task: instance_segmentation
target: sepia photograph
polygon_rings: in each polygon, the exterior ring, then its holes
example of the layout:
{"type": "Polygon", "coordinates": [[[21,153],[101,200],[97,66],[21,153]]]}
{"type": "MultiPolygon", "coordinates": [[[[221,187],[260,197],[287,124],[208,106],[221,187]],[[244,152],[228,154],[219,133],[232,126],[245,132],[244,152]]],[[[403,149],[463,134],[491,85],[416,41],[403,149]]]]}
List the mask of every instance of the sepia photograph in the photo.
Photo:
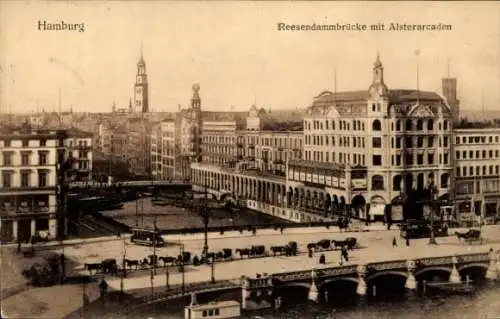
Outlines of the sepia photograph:
{"type": "Polygon", "coordinates": [[[0,302],[2,318],[124,318],[367,319],[389,318],[500,319],[500,3],[490,1],[36,1],[0,1],[0,302]]]}

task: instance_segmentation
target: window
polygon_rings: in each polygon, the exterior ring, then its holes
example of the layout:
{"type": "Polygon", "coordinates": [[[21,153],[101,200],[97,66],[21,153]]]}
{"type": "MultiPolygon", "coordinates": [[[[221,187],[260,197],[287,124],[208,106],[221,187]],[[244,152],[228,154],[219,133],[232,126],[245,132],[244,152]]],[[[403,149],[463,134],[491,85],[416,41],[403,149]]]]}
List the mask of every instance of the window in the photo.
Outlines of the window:
{"type": "Polygon", "coordinates": [[[11,141],[9,140],[4,140],[4,147],[10,147],[11,145],[11,141]]]}
{"type": "Polygon", "coordinates": [[[24,166],[28,166],[30,165],[29,161],[29,157],[30,153],[28,152],[21,152],[21,165],[24,166]]]}
{"type": "Polygon", "coordinates": [[[456,151],[456,159],[460,159],[460,151],[456,151]]]}
{"type": "Polygon", "coordinates": [[[29,140],[25,139],[23,139],[22,142],[22,147],[28,147],[29,145],[29,140]]]}
{"type": "Polygon", "coordinates": [[[445,120],[443,123],[443,130],[446,130],[444,131],[448,130],[448,121],[445,120]]]}
{"type": "Polygon", "coordinates": [[[407,119],[405,125],[406,123],[405,127],[407,131],[411,131],[412,129],[412,121],[411,119],[407,119]]]}
{"type": "Polygon", "coordinates": [[[46,140],[45,139],[41,139],[40,142],[40,146],[46,146],[46,140]]]}
{"type": "Polygon", "coordinates": [[[39,158],[39,162],[38,164],[39,166],[43,166],[47,165],[47,152],[43,151],[39,151],[38,154],[39,158]]]}
{"type": "Polygon", "coordinates": [[[372,130],[375,131],[381,131],[381,122],[378,120],[374,120],[372,126],[372,130]]]}
{"type": "Polygon", "coordinates": [[[401,189],[401,185],[402,177],[399,175],[397,175],[393,177],[393,191],[400,191],[401,189]]]}
{"type": "Polygon", "coordinates": [[[422,119],[418,119],[417,121],[417,125],[416,130],[420,131],[423,130],[423,121],[422,119]]]}
{"type": "Polygon", "coordinates": [[[428,164],[434,164],[434,154],[428,154],[428,164]]]}
{"type": "Polygon", "coordinates": [[[3,171],[5,172],[2,172],[2,183],[3,187],[7,188],[11,187],[12,177],[12,173],[7,171],[3,171]]]}
{"type": "Polygon", "coordinates": [[[430,147],[433,147],[434,142],[434,138],[433,137],[429,137],[428,140],[427,144],[429,144],[426,146],[430,147]]]}
{"type": "Polygon", "coordinates": [[[384,180],[383,176],[378,175],[374,175],[372,178],[372,190],[383,190],[384,188],[384,180]]]}
{"type": "Polygon", "coordinates": [[[417,165],[423,165],[423,154],[418,154],[417,157],[417,165]]]}
{"type": "Polygon", "coordinates": [[[38,186],[41,187],[46,187],[47,185],[47,172],[43,171],[39,171],[38,174],[38,186]]]}
{"type": "Polygon", "coordinates": [[[380,155],[373,155],[373,165],[380,166],[382,165],[382,156],[380,155]]]}
{"type": "Polygon", "coordinates": [[[206,310],[203,310],[202,315],[203,317],[207,317],[208,313],[206,310]]]}
{"type": "Polygon", "coordinates": [[[401,123],[400,120],[397,120],[396,123],[396,131],[400,131],[401,127],[401,123]]]}
{"type": "Polygon", "coordinates": [[[418,138],[417,136],[417,148],[422,148],[423,146],[423,137],[419,136],[418,138]]]}
{"type": "Polygon", "coordinates": [[[21,187],[27,187],[31,186],[29,184],[30,172],[28,171],[21,171],[21,187]]]}
{"type": "Polygon", "coordinates": [[[381,148],[382,144],[381,139],[380,137],[376,137],[372,138],[372,146],[375,148],[381,148]]]}
{"type": "Polygon", "coordinates": [[[3,152],[3,166],[5,167],[12,166],[12,152],[3,152]]]}
{"type": "Polygon", "coordinates": [[[413,137],[406,137],[405,140],[405,144],[407,148],[411,148],[413,147],[412,138],[413,137]]]}

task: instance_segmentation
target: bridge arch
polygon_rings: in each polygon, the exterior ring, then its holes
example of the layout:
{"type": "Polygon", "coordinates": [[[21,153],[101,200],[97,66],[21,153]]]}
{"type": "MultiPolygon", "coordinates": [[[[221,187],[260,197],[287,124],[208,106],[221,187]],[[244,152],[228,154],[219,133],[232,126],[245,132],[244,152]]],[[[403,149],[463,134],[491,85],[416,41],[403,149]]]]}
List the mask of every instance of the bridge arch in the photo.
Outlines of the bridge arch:
{"type": "Polygon", "coordinates": [[[451,273],[452,269],[448,267],[440,266],[434,266],[432,267],[427,267],[417,271],[414,274],[416,277],[432,271],[438,271],[445,272],[449,274],[451,273]]]}
{"type": "Polygon", "coordinates": [[[471,264],[466,264],[459,267],[457,269],[460,273],[463,269],[464,270],[471,268],[482,268],[486,270],[488,269],[489,265],[490,264],[480,263],[469,263],[471,264]]]}
{"type": "Polygon", "coordinates": [[[338,277],[336,278],[326,279],[318,284],[317,287],[319,289],[325,285],[326,285],[333,282],[343,281],[347,281],[352,282],[358,284],[359,282],[357,278],[351,277],[338,277]]]}
{"type": "Polygon", "coordinates": [[[405,272],[401,271],[395,271],[389,270],[391,271],[386,271],[378,272],[374,274],[367,277],[366,279],[367,281],[371,281],[376,278],[383,276],[387,276],[391,275],[395,276],[399,276],[407,278],[408,276],[409,275],[405,272]]]}
{"type": "Polygon", "coordinates": [[[311,284],[310,283],[302,282],[289,282],[291,283],[286,283],[282,285],[278,286],[281,288],[290,287],[301,287],[309,289],[311,288],[311,284]]]}

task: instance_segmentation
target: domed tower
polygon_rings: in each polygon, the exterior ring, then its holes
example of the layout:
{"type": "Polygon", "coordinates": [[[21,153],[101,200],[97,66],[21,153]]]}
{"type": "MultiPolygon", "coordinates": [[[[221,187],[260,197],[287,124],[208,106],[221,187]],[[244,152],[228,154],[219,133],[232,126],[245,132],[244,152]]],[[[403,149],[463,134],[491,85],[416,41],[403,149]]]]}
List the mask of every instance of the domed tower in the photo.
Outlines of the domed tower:
{"type": "Polygon", "coordinates": [[[141,52],[139,60],[137,63],[137,69],[136,82],[134,88],[134,94],[135,108],[136,112],[140,112],[145,113],[149,112],[148,93],[148,81],[146,71],[146,64],[144,60],[142,52],[142,47],[141,52]]]}
{"type": "Polygon", "coordinates": [[[377,53],[376,61],[374,62],[373,71],[373,79],[372,83],[369,88],[370,95],[372,99],[374,99],[382,97],[386,97],[388,93],[388,89],[384,82],[383,73],[383,67],[382,63],[380,59],[380,55],[377,53]]]}

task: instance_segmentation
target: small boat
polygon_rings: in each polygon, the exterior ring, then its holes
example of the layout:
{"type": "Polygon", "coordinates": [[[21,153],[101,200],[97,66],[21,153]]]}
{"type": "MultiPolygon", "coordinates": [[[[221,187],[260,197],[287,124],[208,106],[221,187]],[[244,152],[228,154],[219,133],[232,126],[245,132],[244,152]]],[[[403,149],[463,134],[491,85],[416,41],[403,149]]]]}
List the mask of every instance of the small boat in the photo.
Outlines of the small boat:
{"type": "Polygon", "coordinates": [[[447,294],[466,295],[471,294],[475,292],[475,287],[470,280],[465,280],[467,281],[456,283],[446,281],[428,282],[425,283],[425,291],[428,292],[444,293],[447,294]]]}

